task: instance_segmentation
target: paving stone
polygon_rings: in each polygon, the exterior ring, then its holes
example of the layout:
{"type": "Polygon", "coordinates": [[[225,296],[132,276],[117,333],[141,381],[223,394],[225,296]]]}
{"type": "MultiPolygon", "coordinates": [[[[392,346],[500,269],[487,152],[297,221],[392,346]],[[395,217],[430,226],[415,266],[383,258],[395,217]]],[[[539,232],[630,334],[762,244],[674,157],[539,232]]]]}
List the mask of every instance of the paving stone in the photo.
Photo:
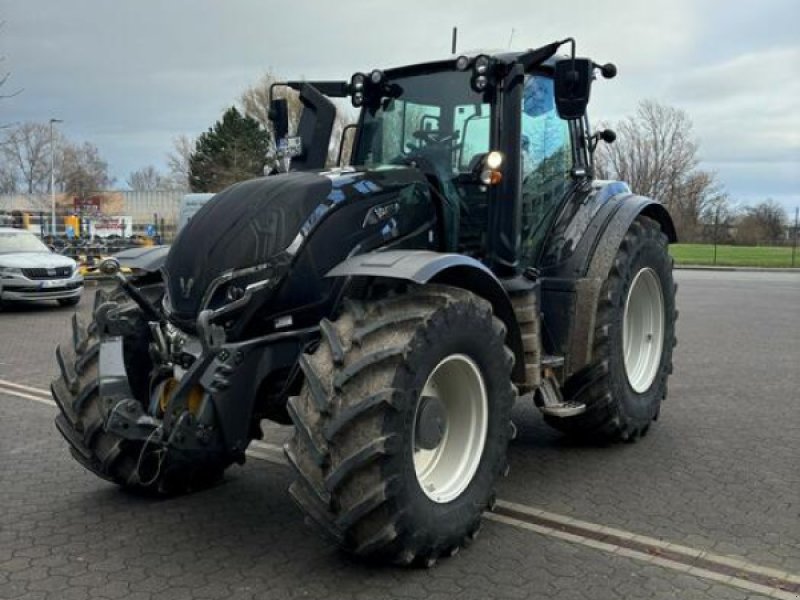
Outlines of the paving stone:
{"type": "MultiPolygon", "coordinates": [[[[147,600],[218,598],[413,598],[548,598],[590,600],[609,598],[727,600],[760,598],[750,592],[489,521],[476,544],[429,570],[367,567],[349,560],[310,531],[285,492],[291,475],[285,467],[251,459],[244,467],[233,467],[223,485],[203,493],[160,502],[128,495],[89,474],[72,459],[53,425],[54,408],[0,393],[0,598],[147,600]]],[[[798,337],[786,323],[797,322],[798,310],[785,304],[800,291],[800,283],[752,289],[722,282],[712,297],[691,280],[681,284],[681,341],[669,398],[660,421],[640,444],[597,448],[572,444],[546,428],[531,408],[517,408],[520,437],[511,450],[512,474],[500,487],[500,497],[679,543],[702,546],[800,573],[796,456],[800,455],[800,425],[793,394],[797,390],[798,337]],[[761,307],[757,320],[746,322],[741,319],[756,296],[761,307]]],[[[45,389],[54,371],[53,345],[68,332],[69,309],[37,308],[0,313],[0,377],[45,389]]],[[[268,427],[270,440],[285,439],[287,428],[268,427]]],[[[85,312],[88,298],[78,308],[85,312]]]]}

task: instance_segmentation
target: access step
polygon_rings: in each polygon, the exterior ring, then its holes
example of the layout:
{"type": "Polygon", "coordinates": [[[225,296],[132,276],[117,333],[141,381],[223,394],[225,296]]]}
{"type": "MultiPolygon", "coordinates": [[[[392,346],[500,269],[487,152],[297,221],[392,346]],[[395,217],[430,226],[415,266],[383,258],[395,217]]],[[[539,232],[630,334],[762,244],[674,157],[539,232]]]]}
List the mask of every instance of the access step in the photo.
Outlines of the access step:
{"type": "Polygon", "coordinates": [[[562,418],[571,417],[582,414],[586,411],[586,406],[584,403],[574,402],[560,402],[539,407],[542,413],[550,416],[562,418]]]}
{"type": "MultiPolygon", "coordinates": [[[[553,417],[564,418],[571,417],[582,414],[586,411],[586,404],[573,401],[565,401],[561,394],[557,383],[551,375],[542,379],[542,383],[538,391],[540,395],[540,400],[537,404],[542,413],[553,417]]],[[[560,357],[547,357],[550,358],[562,358],[560,357]]]]}
{"type": "Polygon", "coordinates": [[[542,356],[541,365],[542,368],[559,368],[564,366],[564,356],[548,355],[546,354],[542,356]]]}

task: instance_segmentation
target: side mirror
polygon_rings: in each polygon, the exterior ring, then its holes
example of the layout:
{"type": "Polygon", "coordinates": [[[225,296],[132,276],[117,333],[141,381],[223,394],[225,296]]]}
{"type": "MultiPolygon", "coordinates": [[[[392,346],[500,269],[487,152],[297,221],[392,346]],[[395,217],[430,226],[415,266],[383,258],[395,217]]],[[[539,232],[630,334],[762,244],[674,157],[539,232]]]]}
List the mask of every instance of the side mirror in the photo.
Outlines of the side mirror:
{"type": "Polygon", "coordinates": [[[292,162],[293,166],[292,170],[312,170],[325,168],[331,136],[336,115],[336,106],[311,83],[303,83],[300,87],[299,99],[303,107],[297,133],[297,142],[302,143],[292,162]]]}
{"type": "Polygon", "coordinates": [[[276,145],[279,140],[288,138],[289,126],[289,118],[288,101],[284,98],[276,98],[271,101],[268,116],[273,125],[274,134],[276,145]]]}
{"type": "Polygon", "coordinates": [[[594,64],[590,59],[582,58],[561,59],[555,63],[555,75],[554,79],[555,101],[559,116],[566,120],[574,120],[582,118],[585,114],[590,95],[594,64]]]}

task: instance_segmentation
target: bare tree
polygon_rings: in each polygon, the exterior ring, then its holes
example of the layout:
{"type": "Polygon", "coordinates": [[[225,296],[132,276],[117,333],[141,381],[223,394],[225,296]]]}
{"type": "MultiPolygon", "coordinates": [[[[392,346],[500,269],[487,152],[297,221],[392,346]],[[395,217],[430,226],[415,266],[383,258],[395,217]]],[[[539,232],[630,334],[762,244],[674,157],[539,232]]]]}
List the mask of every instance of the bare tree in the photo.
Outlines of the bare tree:
{"type": "Polygon", "coordinates": [[[658,200],[665,204],[675,220],[679,235],[682,239],[693,239],[697,233],[700,218],[709,203],[722,201],[724,194],[713,172],[698,169],[698,145],[693,135],[691,121],[686,112],[677,108],[663,105],[651,100],[646,100],[639,103],[636,113],[616,125],[617,141],[613,144],[602,144],[595,155],[598,174],[601,178],[614,178],[627,182],[635,192],[658,200]]]}
{"type": "MultiPolygon", "coordinates": [[[[279,81],[284,81],[273,73],[267,72],[253,85],[249,87],[241,94],[239,99],[245,115],[258,121],[270,134],[274,141],[274,129],[272,123],[268,117],[269,108],[269,92],[271,85],[279,81]]],[[[275,98],[286,98],[289,110],[289,121],[290,131],[296,131],[302,112],[302,106],[298,93],[284,86],[280,86],[275,89],[275,98]]]]}
{"type": "Polygon", "coordinates": [[[133,191],[145,191],[168,190],[173,188],[173,183],[170,178],[163,175],[152,165],[148,165],[131,173],[127,179],[127,184],[133,191]]]}
{"type": "Polygon", "coordinates": [[[167,154],[167,163],[171,188],[177,190],[190,190],[189,182],[190,162],[191,155],[194,151],[196,143],[194,140],[185,135],[180,135],[173,140],[173,151],[167,154]]]}
{"type": "MultiPolygon", "coordinates": [[[[4,88],[10,80],[11,74],[9,71],[0,74],[0,88],[4,88]]],[[[20,88],[12,92],[7,92],[3,89],[3,93],[0,93],[0,99],[13,97],[18,95],[24,91],[20,88]]],[[[5,20],[0,23],[0,30],[5,26],[5,20]]],[[[5,62],[5,56],[0,56],[0,63],[5,62]]]]}
{"type": "MultiPolygon", "coordinates": [[[[273,73],[267,72],[253,85],[248,88],[241,94],[239,99],[245,115],[255,119],[269,132],[274,143],[275,139],[273,126],[268,117],[269,107],[269,90],[272,84],[279,81],[285,81],[273,73]]],[[[327,163],[331,165],[335,164],[338,154],[340,140],[345,127],[352,121],[351,115],[340,106],[338,106],[328,151],[327,163]]],[[[284,86],[275,87],[274,98],[286,98],[289,111],[289,122],[290,132],[296,132],[302,113],[303,107],[298,93],[284,86]]],[[[349,157],[349,145],[346,145],[343,157],[349,157]]]]}
{"type": "Polygon", "coordinates": [[[107,189],[113,184],[114,179],[109,176],[107,163],[102,159],[96,146],[88,142],[81,144],[65,144],[58,167],[58,173],[57,180],[62,190],[67,193],[82,197],[88,196],[90,193],[107,189]]]}
{"type": "Polygon", "coordinates": [[[5,161],[0,159],[0,194],[12,194],[18,192],[18,187],[17,174],[5,161]]]}
{"type": "MultiPolygon", "coordinates": [[[[14,174],[13,179],[19,182],[19,190],[29,193],[38,193],[48,191],[50,183],[51,134],[49,124],[32,122],[27,122],[8,128],[2,141],[2,153],[5,170],[14,174]]],[[[53,138],[56,154],[60,154],[60,149],[63,144],[63,139],[57,131],[53,138]]]]}
{"type": "Polygon", "coordinates": [[[785,228],[787,220],[787,216],[783,207],[772,199],[768,199],[758,204],[745,209],[746,214],[740,220],[737,232],[737,242],[748,245],[769,244],[779,243],[785,235],[785,228]]]}

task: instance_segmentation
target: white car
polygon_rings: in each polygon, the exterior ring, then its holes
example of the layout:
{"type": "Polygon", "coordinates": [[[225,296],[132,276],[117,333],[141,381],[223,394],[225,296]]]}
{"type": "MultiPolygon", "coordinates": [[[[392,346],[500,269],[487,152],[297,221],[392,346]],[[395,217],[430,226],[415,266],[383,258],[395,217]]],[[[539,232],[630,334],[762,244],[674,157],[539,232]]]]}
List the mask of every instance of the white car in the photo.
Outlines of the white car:
{"type": "Polygon", "coordinates": [[[56,300],[61,306],[74,305],[79,303],[83,287],[83,276],[79,273],[77,263],[70,258],[53,252],[33,234],[25,230],[0,227],[0,305],[5,301],[25,301],[56,300]]]}

